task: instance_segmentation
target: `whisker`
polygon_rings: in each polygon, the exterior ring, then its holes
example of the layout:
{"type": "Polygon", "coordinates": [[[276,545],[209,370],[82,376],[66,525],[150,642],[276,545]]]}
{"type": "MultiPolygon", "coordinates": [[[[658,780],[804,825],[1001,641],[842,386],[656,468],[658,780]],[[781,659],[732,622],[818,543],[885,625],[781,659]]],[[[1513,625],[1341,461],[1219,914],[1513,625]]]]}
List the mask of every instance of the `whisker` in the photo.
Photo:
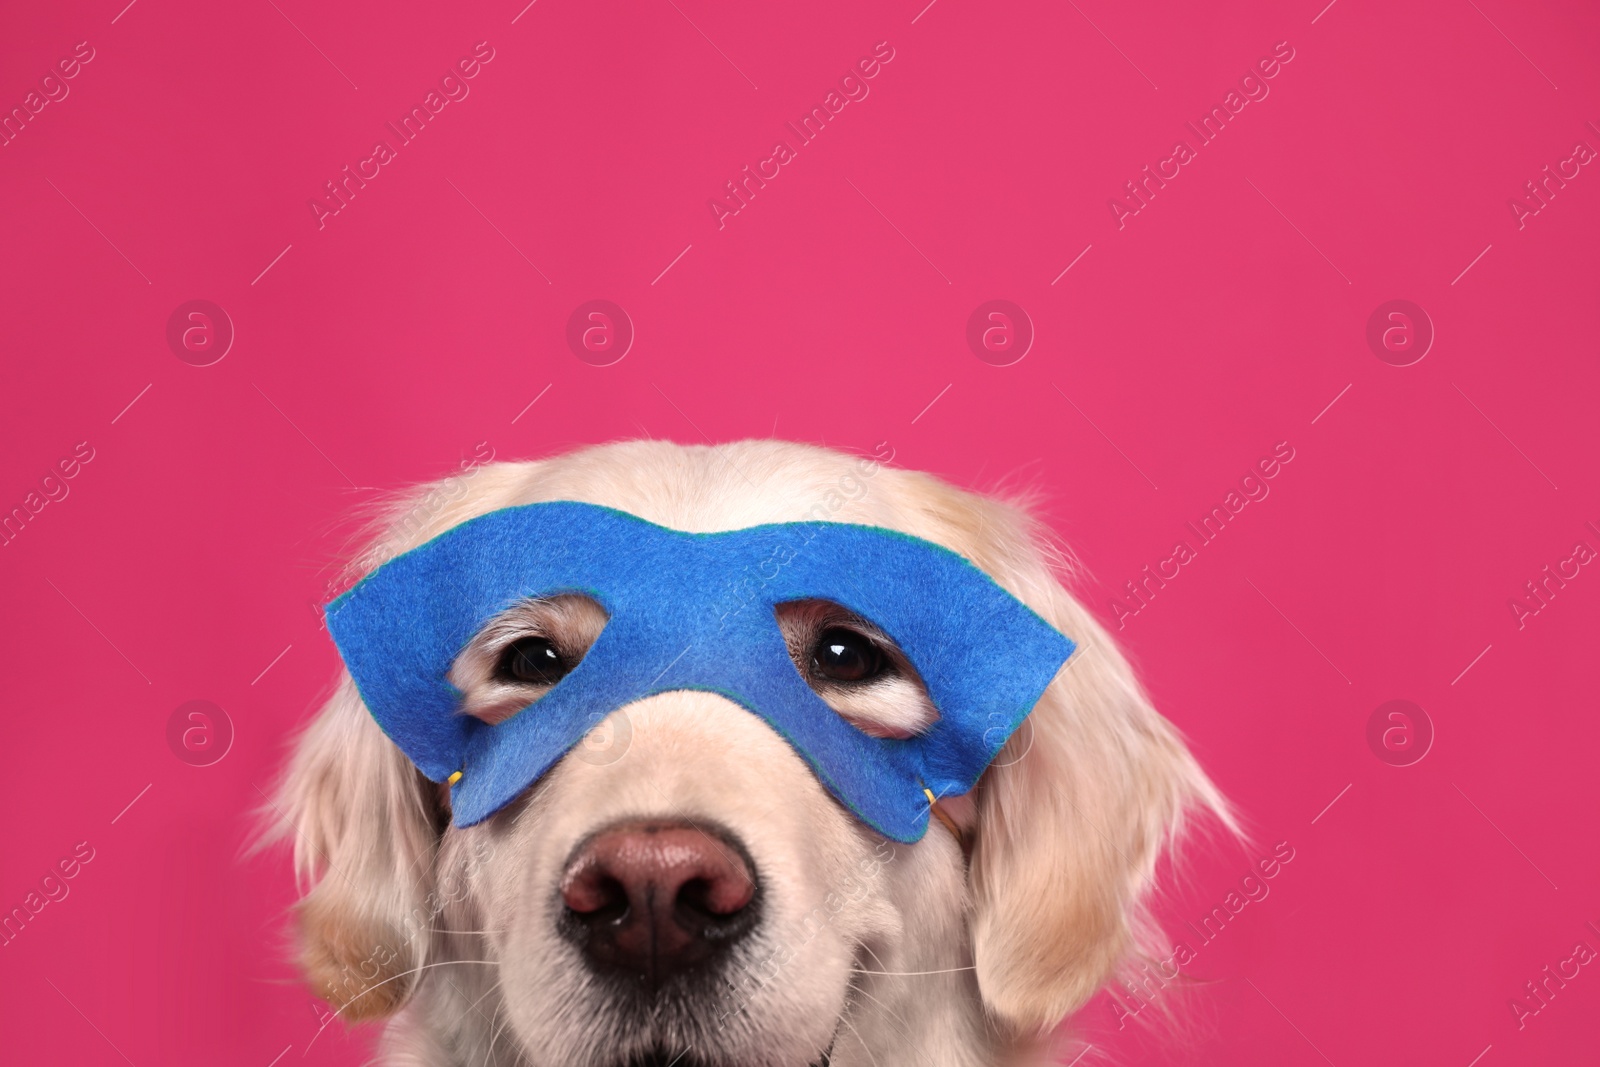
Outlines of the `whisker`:
{"type": "MultiPolygon", "coordinates": [[[[502,1010],[506,1010],[506,1018],[497,1029],[491,1024],[490,1040],[485,1060],[486,1065],[490,1055],[492,1056],[497,1067],[499,1063],[498,1057],[499,1037],[512,1022],[511,1014],[506,999],[502,997],[496,1009],[496,1017],[502,1010]]],[[[522,1052],[518,1048],[517,1053],[518,1062],[523,1062],[522,1052]]]]}
{"type": "MultiPolygon", "coordinates": [[[[852,979],[847,982],[847,987],[851,993],[857,993],[869,999],[878,1004],[892,1021],[898,1024],[901,1032],[907,1041],[912,1040],[909,1024],[884,1001],[868,992],[852,979]]],[[[867,943],[860,943],[859,949],[870,955],[880,968],[884,967],[884,963],[874,950],[867,943]]]]}
{"type": "Polygon", "coordinates": [[[856,968],[852,968],[852,973],[882,976],[914,976],[946,974],[973,971],[977,970],[974,965],[947,969],[915,972],[903,972],[873,971],[856,968]]]}
{"type": "Polygon", "coordinates": [[[851,992],[863,996],[879,1005],[890,1020],[897,1024],[897,1028],[906,1040],[910,1041],[912,1037],[907,1022],[885,1002],[855,984],[851,983],[847,986],[851,992]]]}
{"type": "Polygon", "coordinates": [[[840,1021],[851,1030],[867,1055],[873,1067],[877,1067],[876,1060],[870,1048],[850,1021],[847,1016],[841,1016],[840,1021]]]}
{"type": "MultiPolygon", "coordinates": [[[[476,1011],[479,1003],[493,991],[494,986],[491,985],[490,989],[468,1004],[467,1011],[476,1011]]],[[[445,980],[461,997],[464,1000],[468,999],[468,994],[452,979],[447,976],[445,980]]],[[[482,1012],[478,1011],[478,1015],[482,1018],[482,1012]]]]}
{"type": "MultiPolygon", "coordinates": [[[[506,1007],[506,999],[502,996],[497,999],[496,1007],[490,1019],[489,1036],[485,1049],[483,1066],[488,1067],[492,1058],[495,1067],[499,1067],[498,1046],[498,1037],[504,1028],[511,1021],[508,1013],[506,1022],[496,1027],[496,1022],[499,1018],[500,1014],[506,1007]]],[[[523,1060],[520,1048],[517,1052],[517,1062],[522,1064],[523,1060]]],[[[496,980],[493,989],[501,989],[501,980],[496,980]]]]}

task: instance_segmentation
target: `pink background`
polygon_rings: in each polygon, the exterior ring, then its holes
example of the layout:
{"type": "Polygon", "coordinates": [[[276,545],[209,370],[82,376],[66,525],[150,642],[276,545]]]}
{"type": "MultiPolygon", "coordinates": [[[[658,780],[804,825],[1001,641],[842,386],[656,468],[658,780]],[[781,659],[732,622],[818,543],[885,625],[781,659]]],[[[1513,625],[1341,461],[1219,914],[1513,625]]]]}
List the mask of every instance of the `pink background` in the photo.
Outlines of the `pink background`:
{"type": "Polygon", "coordinates": [[[1587,165],[1521,226],[1508,201],[1582,142],[1600,149],[1600,12],[1591,5],[1486,0],[989,5],[953,0],[763,6],[676,0],[415,5],[116,1],[12,6],[0,48],[0,107],[13,108],[83,39],[95,56],[0,154],[0,264],[7,356],[0,368],[0,509],[24,506],[56,464],[86,440],[94,456],[0,553],[10,824],[0,856],[0,909],[15,908],[80,840],[95,856],[0,954],[0,1028],[8,1062],[358,1064],[372,1031],[316,1033],[320,1010],[284,962],[285,857],[241,858],[252,812],[337,668],[315,612],[361,503],[455,467],[482,442],[511,458],[638,434],[695,443],[774,434],[866,451],[887,440],[898,462],[977,488],[1031,484],[1089,572],[1082,595],[1115,626],[1111,599],[1283,440],[1296,458],[1120,632],[1155,696],[1251,823],[1259,848],[1198,848],[1166,912],[1176,932],[1213,906],[1280,840],[1296,857],[1195,961],[1182,1032],[1117,1024],[1104,999],[1082,1013],[1093,1056],[1134,1064],[1579,1064],[1600,1040],[1600,967],[1588,965],[1520,1029],[1508,1002],[1582,940],[1600,950],[1594,649],[1600,582],[1587,566],[1521,628],[1507,601],[1583,542],[1600,549],[1595,407],[1600,172],[1587,165]],[[883,40],[895,56],[819,137],[720,229],[707,203],[883,40]],[[495,58],[321,230],[307,203],[482,40],[495,58]],[[238,334],[224,360],[201,368],[176,359],[164,332],[175,307],[197,297],[222,306],[238,334]],[[594,297],[624,307],[638,338],[615,366],[586,365],[565,344],[567,316],[594,297]],[[972,309],[996,297],[1024,308],[1038,336],[1020,363],[989,366],[964,341],[972,309]],[[191,767],[167,747],[167,718],[192,698],[220,704],[237,734],[223,761],[191,767]],[[1437,337],[1420,363],[1396,368],[1367,347],[1367,318],[1391,298],[1425,308],[1437,337]],[[1389,766],[1366,743],[1368,716],[1396,697],[1422,706],[1437,735],[1421,763],[1389,766]],[[1295,55],[1211,145],[1187,130],[1281,40],[1295,55]],[[1182,137],[1199,153],[1120,230],[1107,201],[1182,137]]]}

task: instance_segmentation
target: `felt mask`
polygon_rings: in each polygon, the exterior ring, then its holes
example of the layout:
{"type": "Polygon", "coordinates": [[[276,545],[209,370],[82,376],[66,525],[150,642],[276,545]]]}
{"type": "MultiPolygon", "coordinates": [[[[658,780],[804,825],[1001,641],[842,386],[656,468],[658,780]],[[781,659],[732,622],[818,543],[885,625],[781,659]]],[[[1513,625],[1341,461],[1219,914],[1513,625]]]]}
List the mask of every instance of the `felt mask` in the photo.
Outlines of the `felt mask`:
{"type": "Polygon", "coordinates": [[[792,745],[828,790],[866,824],[893,840],[912,843],[925,833],[930,807],[925,789],[940,797],[968,792],[1074,650],[1074,644],[960,555],[933,543],[882,528],[827,522],[792,522],[703,535],[672,530],[613,509],[573,501],[509,507],[474,518],[383,564],[325,608],[327,627],[367,707],[386,733],[430,780],[450,781],[454,823],[466,827],[489,817],[536,781],[608,714],[655,693],[693,689],[719,694],[762,718],[792,745]],[[833,601],[869,620],[896,642],[919,675],[940,718],[920,734],[908,739],[873,738],[844,720],[802,679],[774,616],[776,604],[811,598],[833,601]],[[519,602],[566,593],[591,596],[610,617],[581,662],[536,701],[493,726],[461,713],[462,694],[446,680],[456,656],[487,621],[519,602]]]}

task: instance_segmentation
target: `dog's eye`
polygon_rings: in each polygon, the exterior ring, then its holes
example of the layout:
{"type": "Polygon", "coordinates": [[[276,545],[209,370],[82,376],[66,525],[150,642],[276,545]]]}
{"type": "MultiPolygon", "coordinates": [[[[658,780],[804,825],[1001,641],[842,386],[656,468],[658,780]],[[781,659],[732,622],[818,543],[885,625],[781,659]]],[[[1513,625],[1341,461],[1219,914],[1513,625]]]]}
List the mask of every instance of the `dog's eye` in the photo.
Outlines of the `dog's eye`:
{"type": "Polygon", "coordinates": [[[503,650],[496,667],[496,675],[502,681],[540,686],[553,685],[569,672],[570,668],[550,641],[541,636],[527,636],[514,641],[503,650]]]}
{"type": "Polygon", "coordinates": [[[871,737],[901,739],[918,736],[940,718],[913,663],[886,631],[840,604],[816,597],[775,604],[774,612],[788,652],[799,675],[825,703],[847,721],[871,737]]]}
{"type": "Polygon", "coordinates": [[[887,662],[881,650],[869,639],[860,633],[841,627],[831,627],[820,633],[812,654],[813,669],[818,676],[835,682],[854,683],[869,681],[885,673],[887,662]]]}
{"type": "Polygon", "coordinates": [[[564,593],[524,600],[489,621],[456,656],[447,680],[462,693],[461,713],[495,726],[535,703],[581,664],[607,624],[608,614],[596,600],[582,594],[564,593]]]}

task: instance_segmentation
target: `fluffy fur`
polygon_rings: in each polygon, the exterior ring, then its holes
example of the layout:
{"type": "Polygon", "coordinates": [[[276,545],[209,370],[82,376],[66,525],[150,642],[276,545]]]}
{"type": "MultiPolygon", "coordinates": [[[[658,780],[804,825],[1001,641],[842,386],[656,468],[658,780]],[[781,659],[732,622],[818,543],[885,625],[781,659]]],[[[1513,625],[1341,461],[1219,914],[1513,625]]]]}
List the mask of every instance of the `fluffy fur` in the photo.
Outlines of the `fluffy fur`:
{"type": "MultiPolygon", "coordinates": [[[[375,724],[347,677],[298,742],[276,802],[278,836],[291,838],[305,894],[297,909],[301,967],[310,983],[348,1021],[386,1019],[381,1053],[386,1064],[624,1067],[685,1057],[680,1066],[972,1067],[1045,1062],[1049,1031],[1088,999],[1131,955],[1160,945],[1145,909],[1156,862],[1188,814],[1205,810],[1231,825],[1225,804],[1169,724],[1152,708],[1111,638],[1060,584],[1061,559],[1022,509],[870,460],[799,444],[755,440],[715,448],[643,441],[605,445],[535,462],[490,464],[421,491],[395,509],[352,576],[473,516],[505,506],[562,499],[605,505],[695,533],[817,518],[885,526],[942,544],[970,559],[1081,646],[971,796],[941,804],[969,841],[970,855],[938,821],[914,846],[883,841],[833,801],[796,753],[758,717],[709,692],[662,693],[619,710],[518,801],[484,823],[461,831],[448,825],[448,792],[422,778],[375,724]],[[561,867],[575,845],[601,826],[644,816],[717,824],[744,842],[766,888],[761,926],[740,944],[716,996],[641,1012],[616,999],[554,932],[561,867]]],[[[920,719],[889,696],[850,709],[851,722],[893,733],[920,719]]]]}

